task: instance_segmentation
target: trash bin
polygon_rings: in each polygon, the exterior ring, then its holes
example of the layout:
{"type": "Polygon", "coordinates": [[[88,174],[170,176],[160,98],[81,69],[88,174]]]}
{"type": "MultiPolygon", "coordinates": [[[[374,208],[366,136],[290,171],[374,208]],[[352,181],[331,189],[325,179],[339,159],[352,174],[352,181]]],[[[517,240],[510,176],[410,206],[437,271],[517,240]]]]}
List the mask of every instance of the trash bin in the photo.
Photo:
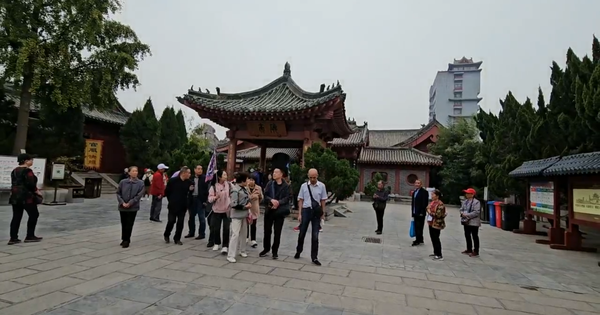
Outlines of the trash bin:
{"type": "Polygon", "coordinates": [[[487,202],[484,202],[481,209],[480,214],[480,218],[482,223],[489,223],[489,211],[488,211],[486,206],[487,204],[487,202]]]}
{"type": "Polygon", "coordinates": [[[495,225],[497,228],[501,228],[502,218],[502,212],[501,205],[504,203],[500,202],[494,202],[496,220],[495,221],[495,225]]]}
{"type": "Polygon", "coordinates": [[[521,213],[523,209],[520,205],[512,204],[507,204],[502,206],[503,215],[502,226],[502,230],[512,231],[520,228],[521,213]]]}
{"type": "Polygon", "coordinates": [[[489,219],[489,225],[491,226],[495,226],[496,224],[496,218],[495,209],[494,205],[495,201],[488,201],[487,204],[489,219]]]}
{"type": "Polygon", "coordinates": [[[87,178],[86,180],[85,178],[84,194],[84,198],[97,198],[101,196],[101,194],[102,178],[87,178]]]}

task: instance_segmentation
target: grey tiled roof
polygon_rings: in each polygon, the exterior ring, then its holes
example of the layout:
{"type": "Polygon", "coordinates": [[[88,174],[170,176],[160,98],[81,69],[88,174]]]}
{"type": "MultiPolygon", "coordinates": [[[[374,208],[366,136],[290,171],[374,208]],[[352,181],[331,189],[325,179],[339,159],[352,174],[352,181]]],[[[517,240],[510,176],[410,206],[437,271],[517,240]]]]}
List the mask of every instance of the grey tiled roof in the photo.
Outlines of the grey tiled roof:
{"type": "Polygon", "coordinates": [[[203,108],[207,110],[214,110],[240,114],[255,113],[278,113],[308,109],[325,103],[337,97],[346,97],[342,89],[338,82],[334,87],[333,83],[330,88],[321,92],[308,92],[299,87],[291,77],[291,72],[287,62],[283,75],[262,88],[247,92],[231,94],[217,92],[217,94],[208,93],[208,91],[193,90],[193,86],[183,97],[177,97],[178,101],[184,105],[192,107],[203,108]]]}
{"type": "Polygon", "coordinates": [[[374,147],[391,147],[399,144],[403,142],[420,131],[420,129],[406,129],[404,130],[369,130],[368,133],[369,142],[369,146],[374,147]]]}
{"type": "MultiPolygon", "coordinates": [[[[293,160],[297,160],[301,152],[300,148],[267,148],[266,153],[266,159],[269,160],[277,153],[284,153],[288,155],[293,160]]],[[[243,150],[239,150],[237,153],[237,158],[244,160],[260,160],[260,147],[256,147],[243,150]]]]}
{"type": "Polygon", "coordinates": [[[411,143],[430,130],[435,126],[439,128],[444,128],[444,126],[435,119],[433,119],[433,120],[413,134],[401,142],[393,146],[406,146],[411,144],[411,143]]]}
{"type": "Polygon", "coordinates": [[[354,126],[354,133],[350,135],[347,139],[339,138],[334,139],[330,142],[331,146],[336,147],[362,146],[366,143],[368,130],[366,122],[363,126],[354,126]]]}
{"type": "Polygon", "coordinates": [[[550,158],[537,160],[527,161],[520,166],[509,173],[509,176],[514,177],[528,177],[541,176],[543,171],[550,167],[561,159],[558,155],[550,158]]]}
{"type": "Polygon", "coordinates": [[[410,165],[421,165],[438,166],[442,164],[441,157],[426,153],[413,148],[392,148],[388,147],[382,148],[366,147],[362,149],[357,163],[374,164],[410,165]]]}
{"type": "MultiPolygon", "coordinates": [[[[130,115],[120,104],[117,104],[116,109],[108,111],[99,111],[95,109],[91,110],[84,105],[82,109],[84,116],[88,118],[107,122],[122,125],[124,125],[128,119],[130,115]]],[[[20,98],[16,94],[12,93],[12,89],[7,89],[7,99],[12,100],[17,108],[20,104],[20,98]]],[[[32,100],[30,104],[30,110],[33,112],[38,112],[40,108],[39,104],[32,100]]]]}
{"type": "Polygon", "coordinates": [[[600,151],[595,152],[571,155],[562,157],[560,160],[545,170],[542,175],[546,176],[567,175],[600,174],[600,151]]]}

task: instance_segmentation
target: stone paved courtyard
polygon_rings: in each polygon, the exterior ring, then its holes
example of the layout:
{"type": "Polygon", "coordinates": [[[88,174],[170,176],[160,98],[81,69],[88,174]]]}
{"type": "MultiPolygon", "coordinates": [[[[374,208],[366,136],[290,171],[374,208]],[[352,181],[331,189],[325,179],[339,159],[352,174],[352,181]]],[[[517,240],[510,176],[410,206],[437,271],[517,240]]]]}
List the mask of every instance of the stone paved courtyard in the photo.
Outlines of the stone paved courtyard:
{"type": "MultiPolygon", "coordinates": [[[[225,257],[206,248],[206,241],[184,240],[184,246],[163,243],[162,238],[164,223],[149,223],[147,204],[138,215],[131,247],[125,250],[119,246],[120,227],[112,196],[61,207],[42,207],[38,235],[45,237],[43,243],[8,246],[0,243],[0,315],[21,315],[36,314],[59,315],[108,314],[232,315],[239,314],[255,315],[330,314],[346,315],[369,314],[444,314],[507,315],[511,314],[582,315],[600,314],[600,270],[597,264],[600,255],[550,250],[547,246],[535,244],[532,236],[518,235],[487,226],[481,228],[481,258],[469,258],[459,253],[465,247],[456,209],[452,209],[447,221],[449,226],[442,233],[445,262],[434,262],[428,256],[432,251],[430,244],[416,248],[411,247],[408,232],[410,219],[408,206],[391,204],[387,210],[382,244],[364,243],[363,236],[374,236],[374,217],[369,203],[346,203],[352,211],[347,218],[337,218],[327,223],[321,237],[321,267],[313,266],[308,258],[310,243],[307,239],[304,257],[294,261],[293,256],[297,233],[291,229],[296,223],[288,221],[284,227],[279,260],[258,257],[259,248],[251,250],[249,258],[240,258],[236,264],[227,264],[225,257]]],[[[11,209],[0,206],[0,223],[7,238],[11,209]]],[[[23,221],[21,236],[26,232],[23,221]]],[[[259,243],[262,229],[259,225],[259,243]]]]}

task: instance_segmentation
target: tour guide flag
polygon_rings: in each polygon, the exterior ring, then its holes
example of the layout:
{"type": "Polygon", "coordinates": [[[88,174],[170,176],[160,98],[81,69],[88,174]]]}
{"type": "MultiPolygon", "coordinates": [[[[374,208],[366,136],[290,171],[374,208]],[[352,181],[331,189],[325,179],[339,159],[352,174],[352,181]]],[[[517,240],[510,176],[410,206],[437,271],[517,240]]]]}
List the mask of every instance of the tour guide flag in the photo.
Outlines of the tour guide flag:
{"type": "Polygon", "coordinates": [[[213,177],[216,170],[216,158],[217,154],[216,150],[213,150],[212,156],[209,163],[207,173],[205,178],[205,182],[211,181],[213,177]]]}

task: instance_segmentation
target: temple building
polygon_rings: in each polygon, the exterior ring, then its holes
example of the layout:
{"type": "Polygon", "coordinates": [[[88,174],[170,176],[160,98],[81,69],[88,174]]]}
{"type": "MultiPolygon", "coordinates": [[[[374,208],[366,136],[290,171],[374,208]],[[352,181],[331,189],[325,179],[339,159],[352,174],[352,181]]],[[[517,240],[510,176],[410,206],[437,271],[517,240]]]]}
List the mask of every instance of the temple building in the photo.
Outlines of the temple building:
{"type": "Polygon", "coordinates": [[[308,92],[302,89],[292,80],[290,66],[287,62],[282,76],[263,87],[252,91],[225,95],[218,87],[215,94],[191,88],[184,96],[178,98],[179,102],[197,111],[200,117],[208,119],[228,129],[226,141],[221,141],[216,150],[227,154],[227,171],[230,176],[236,171],[247,170],[252,167],[259,167],[264,170],[285,166],[289,163],[296,162],[302,163],[304,153],[314,143],[318,143],[335,151],[339,158],[347,159],[360,173],[360,183],[356,190],[361,191],[376,173],[380,173],[395,194],[408,195],[416,179],[421,179],[426,187],[429,183],[430,168],[441,165],[441,158],[427,153],[427,145],[436,141],[441,124],[434,120],[420,129],[398,130],[370,130],[366,122],[361,126],[346,117],[344,101],[346,97],[339,82],[328,86],[321,84],[319,92],[308,92]]]}

